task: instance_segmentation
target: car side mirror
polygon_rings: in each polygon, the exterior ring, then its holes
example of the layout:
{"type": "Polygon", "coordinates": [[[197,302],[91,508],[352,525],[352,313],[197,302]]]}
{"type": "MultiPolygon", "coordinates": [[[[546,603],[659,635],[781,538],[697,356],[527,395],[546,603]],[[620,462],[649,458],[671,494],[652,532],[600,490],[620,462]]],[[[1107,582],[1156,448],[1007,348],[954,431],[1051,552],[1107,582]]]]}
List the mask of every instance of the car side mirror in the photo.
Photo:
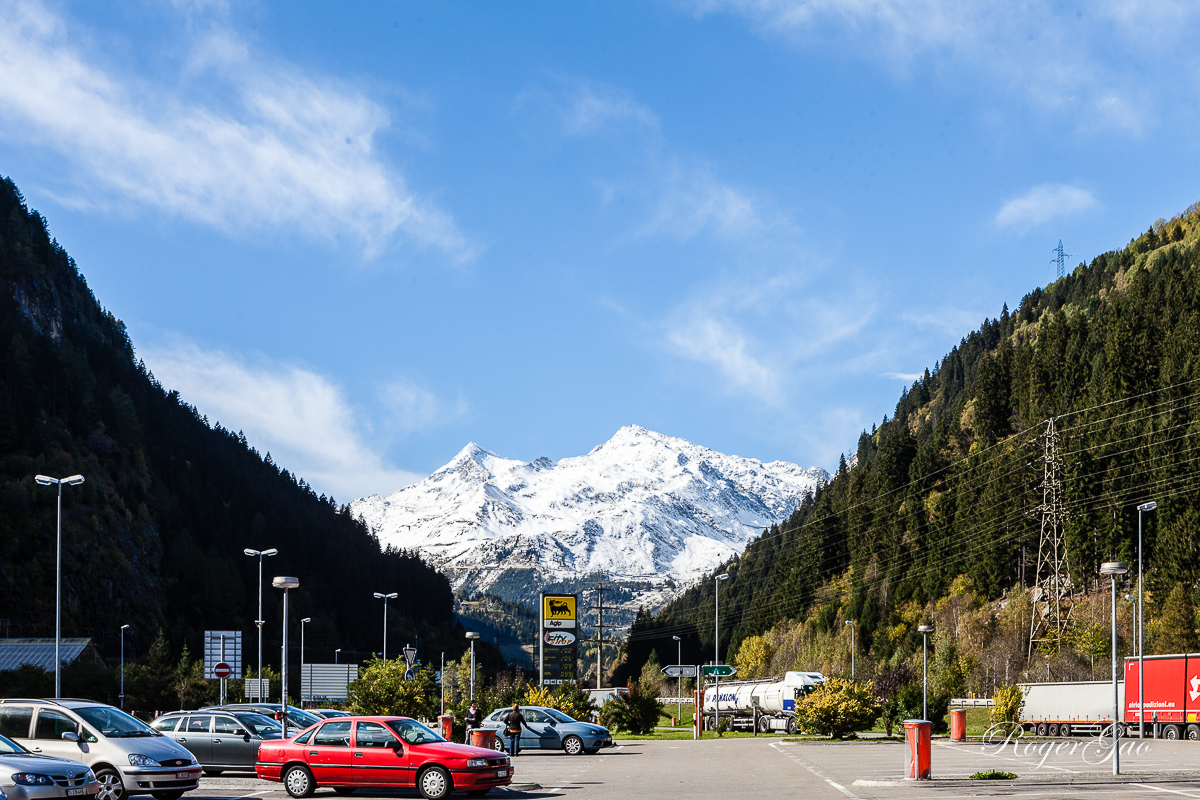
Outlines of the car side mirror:
{"type": "Polygon", "coordinates": [[[245,742],[249,742],[251,739],[251,735],[248,733],[243,733],[243,738],[245,742]]]}
{"type": "Polygon", "coordinates": [[[72,742],[78,742],[80,739],[79,735],[75,732],[67,731],[62,734],[62,739],[72,742]]]}
{"type": "Polygon", "coordinates": [[[403,755],[403,747],[402,743],[398,740],[390,740],[389,747],[398,755],[403,755]]]}

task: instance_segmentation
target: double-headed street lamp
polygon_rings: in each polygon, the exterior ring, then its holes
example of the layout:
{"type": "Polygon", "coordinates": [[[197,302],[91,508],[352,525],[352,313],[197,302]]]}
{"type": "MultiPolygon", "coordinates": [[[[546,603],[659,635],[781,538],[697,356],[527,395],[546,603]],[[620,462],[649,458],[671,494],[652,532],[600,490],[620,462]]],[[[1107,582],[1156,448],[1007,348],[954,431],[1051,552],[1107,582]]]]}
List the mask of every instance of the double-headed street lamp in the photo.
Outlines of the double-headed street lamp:
{"type": "Polygon", "coordinates": [[[282,722],[286,737],[287,725],[287,708],[288,665],[287,661],[288,653],[288,594],[291,589],[298,588],[299,584],[298,578],[287,576],[278,576],[273,579],[272,584],[275,588],[284,589],[283,608],[281,674],[281,706],[283,714],[282,722]]]}
{"type": "Polygon", "coordinates": [[[927,637],[935,628],[931,625],[919,625],[917,629],[923,636],[923,704],[922,719],[928,720],[927,699],[927,637]]]}
{"type": "Polygon", "coordinates": [[[470,668],[471,672],[470,685],[470,699],[474,701],[475,685],[475,659],[474,648],[475,640],[479,639],[481,635],[477,632],[469,631],[464,635],[470,642],[470,668]]]}
{"type": "Polygon", "coordinates": [[[852,683],[855,679],[855,657],[856,621],[850,620],[845,621],[845,625],[850,627],[852,635],[851,654],[851,675],[852,683]]]}
{"type": "Polygon", "coordinates": [[[274,548],[261,551],[247,548],[243,553],[249,556],[257,557],[259,561],[258,598],[258,615],[255,621],[258,631],[258,672],[259,700],[265,702],[268,698],[269,693],[262,690],[262,663],[263,659],[262,650],[262,628],[264,623],[262,605],[262,571],[263,565],[262,561],[264,556],[268,557],[277,555],[278,551],[274,548]]]}
{"type": "Polygon", "coordinates": [[[383,645],[382,658],[386,661],[387,615],[387,600],[397,598],[399,594],[394,592],[385,594],[376,592],[373,596],[377,599],[383,599],[384,603],[383,626],[383,645]]]}
{"type": "Polygon", "coordinates": [[[1138,588],[1137,600],[1138,604],[1137,646],[1139,669],[1139,696],[1138,700],[1139,734],[1139,739],[1143,741],[1145,737],[1144,720],[1144,664],[1143,641],[1143,604],[1142,571],[1143,567],[1142,548],[1142,518],[1143,512],[1155,510],[1157,506],[1156,501],[1149,501],[1137,506],[1138,516],[1138,588]]]}
{"type": "Polygon", "coordinates": [[[124,699],[125,697],[124,686],[125,673],[124,664],[124,640],[125,630],[131,627],[128,623],[120,627],[120,706],[123,710],[124,699]]]}
{"type": "Polygon", "coordinates": [[[55,634],[55,699],[61,697],[61,575],[61,512],[62,490],[63,485],[75,485],[82,484],[85,480],[83,476],[78,474],[63,478],[55,478],[39,474],[35,476],[35,483],[42,485],[56,485],[58,489],[56,537],[56,601],[55,634]]]}
{"type": "Polygon", "coordinates": [[[1113,736],[1113,775],[1120,775],[1119,761],[1120,709],[1118,674],[1116,614],[1116,603],[1117,597],[1116,584],[1117,576],[1126,574],[1129,566],[1124,562],[1106,562],[1101,565],[1100,574],[1109,576],[1111,580],[1112,598],[1111,602],[1112,664],[1112,678],[1114,697],[1114,708],[1112,732],[1113,736]]]}

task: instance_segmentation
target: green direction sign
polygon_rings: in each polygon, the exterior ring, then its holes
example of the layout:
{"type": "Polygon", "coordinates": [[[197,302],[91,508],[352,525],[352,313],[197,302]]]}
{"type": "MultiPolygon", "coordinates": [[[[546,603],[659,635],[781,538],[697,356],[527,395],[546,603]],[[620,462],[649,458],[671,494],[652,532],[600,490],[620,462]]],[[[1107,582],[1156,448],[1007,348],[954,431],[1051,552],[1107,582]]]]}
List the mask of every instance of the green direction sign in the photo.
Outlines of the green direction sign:
{"type": "Polygon", "coordinates": [[[736,668],[730,665],[705,665],[701,667],[701,674],[705,677],[733,677],[736,673],[736,668]]]}

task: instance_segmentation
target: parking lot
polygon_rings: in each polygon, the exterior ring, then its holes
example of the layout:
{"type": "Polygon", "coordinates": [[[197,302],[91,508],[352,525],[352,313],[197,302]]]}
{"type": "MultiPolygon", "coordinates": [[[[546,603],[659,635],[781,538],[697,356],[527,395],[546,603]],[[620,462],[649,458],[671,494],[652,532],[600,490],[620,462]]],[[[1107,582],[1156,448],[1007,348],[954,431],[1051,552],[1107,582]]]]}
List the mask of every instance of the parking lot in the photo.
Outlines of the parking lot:
{"type": "MultiPolygon", "coordinates": [[[[791,742],[765,738],[688,741],[628,741],[594,756],[569,756],[555,752],[528,752],[515,759],[515,784],[507,790],[496,790],[488,797],[533,798],[564,798],[571,800],[694,798],[725,800],[779,795],[809,798],[885,798],[1006,796],[1059,798],[1117,796],[1200,797],[1200,744],[1184,741],[1147,741],[1141,752],[1122,757],[1123,776],[1112,778],[1110,761],[1096,762],[1095,739],[1022,742],[1017,749],[934,741],[932,782],[917,784],[902,780],[904,749],[898,742],[791,742]],[[969,781],[971,773],[996,769],[1018,774],[1019,780],[1000,782],[969,781]]],[[[239,798],[286,799],[281,786],[233,774],[201,780],[200,789],[187,797],[220,800],[239,798]]],[[[416,797],[416,792],[358,791],[356,797],[416,797]]],[[[331,790],[318,790],[316,797],[333,796],[331,790]]]]}

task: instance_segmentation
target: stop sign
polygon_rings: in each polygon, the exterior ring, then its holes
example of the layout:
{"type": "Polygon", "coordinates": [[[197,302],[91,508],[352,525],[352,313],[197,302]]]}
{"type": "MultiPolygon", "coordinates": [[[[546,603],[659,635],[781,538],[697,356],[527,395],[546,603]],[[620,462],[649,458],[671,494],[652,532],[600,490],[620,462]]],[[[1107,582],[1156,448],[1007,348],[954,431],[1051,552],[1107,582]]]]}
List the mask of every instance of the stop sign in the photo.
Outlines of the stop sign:
{"type": "Polygon", "coordinates": [[[232,671],[230,666],[224,662],[220,662],[214,665],[213,672],[216,677],[220,679],[228,678],[232,671]]]}

